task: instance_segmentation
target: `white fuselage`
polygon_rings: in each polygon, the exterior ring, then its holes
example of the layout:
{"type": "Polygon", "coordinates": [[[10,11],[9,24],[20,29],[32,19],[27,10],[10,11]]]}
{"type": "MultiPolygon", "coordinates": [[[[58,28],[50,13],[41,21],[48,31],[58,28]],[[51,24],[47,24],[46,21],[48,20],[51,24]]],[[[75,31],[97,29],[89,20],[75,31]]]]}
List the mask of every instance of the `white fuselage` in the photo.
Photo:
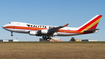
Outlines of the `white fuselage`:
{"type": "MultiPolygon", "coordinates": [[[[57,26],[53,26],[39,25],[35,25],[27,23],[17,22],[10,22],[10,23],[3,26],[3,28],[7,30],[12,32],[25,33],[29,34],[30,31],[36,31],[37,32],[39,30],[46,30],[54,27],[58,27],[57,26]]],[[[76,35],[78,34],[73,32],[73,31],[77,31],[79,29],[77,28],[64,27],[64,28],[59,29],[58,33],[57,31],[54,36],[69,36],[76,35]]]]}

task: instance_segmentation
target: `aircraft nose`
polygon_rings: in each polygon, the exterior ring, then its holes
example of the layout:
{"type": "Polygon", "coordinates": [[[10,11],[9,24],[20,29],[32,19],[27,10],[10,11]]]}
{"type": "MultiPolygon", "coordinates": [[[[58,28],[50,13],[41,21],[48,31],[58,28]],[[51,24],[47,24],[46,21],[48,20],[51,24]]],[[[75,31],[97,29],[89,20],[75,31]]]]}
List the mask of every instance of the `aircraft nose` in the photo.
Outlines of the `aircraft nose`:
{"type": "Polygon", "coordinates": [[[6,25],[3,26],[1,27],[5,29],[6,25]]]}
{"type": "Polygon", "coordinates": [[[2,28],[5,28],[5,26],[2,26],[2,28]]]}

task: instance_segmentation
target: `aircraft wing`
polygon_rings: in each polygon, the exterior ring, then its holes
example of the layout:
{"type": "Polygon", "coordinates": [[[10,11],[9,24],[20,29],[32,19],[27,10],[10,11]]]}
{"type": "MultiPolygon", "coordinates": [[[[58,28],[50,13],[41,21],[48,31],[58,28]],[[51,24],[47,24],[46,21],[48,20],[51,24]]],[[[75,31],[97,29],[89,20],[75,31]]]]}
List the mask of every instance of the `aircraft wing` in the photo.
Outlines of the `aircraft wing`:
{"type": "Polygon", "coordinates": [[[69,25],[69,23],[67,24],[63,25],[65,26],[60,26],[48,29],[48,34],[53,34],[53,33],[58,31],[58,29],[65,27],[69,25]]]}

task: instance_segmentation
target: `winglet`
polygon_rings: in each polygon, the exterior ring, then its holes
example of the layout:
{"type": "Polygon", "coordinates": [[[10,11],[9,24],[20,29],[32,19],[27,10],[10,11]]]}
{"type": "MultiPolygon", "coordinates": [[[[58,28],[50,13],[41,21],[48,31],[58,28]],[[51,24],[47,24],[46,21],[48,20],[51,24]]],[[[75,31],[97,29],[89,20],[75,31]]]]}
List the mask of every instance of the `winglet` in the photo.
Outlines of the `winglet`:
{"type": "Polygon", "coordinates": [[[65,27],[69,25],[69,23],[63,26],[65,26],[65,27]]]}

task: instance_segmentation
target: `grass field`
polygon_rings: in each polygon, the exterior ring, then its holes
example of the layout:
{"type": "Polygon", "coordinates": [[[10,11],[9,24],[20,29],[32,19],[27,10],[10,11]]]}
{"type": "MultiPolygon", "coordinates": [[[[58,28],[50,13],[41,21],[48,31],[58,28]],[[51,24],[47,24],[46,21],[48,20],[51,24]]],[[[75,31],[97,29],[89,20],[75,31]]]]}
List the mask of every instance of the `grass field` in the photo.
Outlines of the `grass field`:
{"type": "Polygon", "coordinates": [[[90,43],[86,42],[57,42],[53,43],[47,42],[16,42],[18,43],[10,42],[5,43],[7,42],[2,43],[4,42],[0,42],[0,59],[105,59],[105,42],[88,42],[90,43]]]}

